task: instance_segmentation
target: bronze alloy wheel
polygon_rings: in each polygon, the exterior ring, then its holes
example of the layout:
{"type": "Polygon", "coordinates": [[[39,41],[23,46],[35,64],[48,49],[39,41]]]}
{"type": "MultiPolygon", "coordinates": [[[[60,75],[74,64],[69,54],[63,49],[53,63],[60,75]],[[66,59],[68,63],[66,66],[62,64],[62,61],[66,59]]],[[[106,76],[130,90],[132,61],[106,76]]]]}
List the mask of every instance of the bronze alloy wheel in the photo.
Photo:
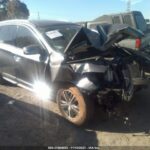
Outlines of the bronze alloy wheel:
{"type": "Polygon", "coordinates": [[[93,106],[86,102],[89,100],[85,100],[83,96],[79,90],[75,87],[69,87],[71,88],[61,89],[59,90],[57,96],[57,101],[59,109],[61,113],[65,118],[71,122],[76,125],[81,125],[85,123],[89,118],[89,112],[93,109],[88,108],[93,106]]]}

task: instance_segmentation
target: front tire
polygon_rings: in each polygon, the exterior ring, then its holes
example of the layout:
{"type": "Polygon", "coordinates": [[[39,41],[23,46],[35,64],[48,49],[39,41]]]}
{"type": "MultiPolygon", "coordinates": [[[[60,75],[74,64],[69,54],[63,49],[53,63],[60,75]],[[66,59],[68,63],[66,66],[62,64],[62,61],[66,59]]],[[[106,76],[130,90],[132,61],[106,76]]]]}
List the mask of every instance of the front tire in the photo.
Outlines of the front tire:
{"type": "Polygon", "coordinates": [[[58,107],[60,111],[63,116],[64,117],[69,121],[74,124],[78,126],[80,126],[86,123],[92,117],[94,110],[94,104],[92,100],[86,99],[85,99],[80,91],[75,87],[70,87],[68,88],[60,89],[57,94],[57,101],[58,107]]]}

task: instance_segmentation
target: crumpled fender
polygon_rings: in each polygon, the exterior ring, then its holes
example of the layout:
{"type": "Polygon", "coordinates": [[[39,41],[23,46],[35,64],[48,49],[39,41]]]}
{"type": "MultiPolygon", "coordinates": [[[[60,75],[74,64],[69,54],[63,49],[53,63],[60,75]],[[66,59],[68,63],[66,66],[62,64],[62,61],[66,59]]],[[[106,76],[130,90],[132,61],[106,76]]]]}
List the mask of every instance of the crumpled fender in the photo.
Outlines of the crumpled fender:
{"type": "Polygon", "coordinates": [[[78,88],[87,92],[91,92],[96,91],[99,89],[99,85],[91,81],[90,81],[88,77],[85,77],[81,79],[77,82],[75,84],[78,88]]]}
{"type": "Polygon", "coordinates": [[[56,53],[52,55],[51,56],[51,60],[49,64],[51,71],[51,81],[53,82],[57,82],[70,83],[78,87],[79,89],[91,92],[98,90],[100,85],[98,79],[94,78],[94,82],[91,78],[91,73],[92,75],[93,73],[92,78],[94,74],[101,73],[105,73],[109,67],[104,65],[99,63],[100,62],[94,63],[89,63],[85,61],[81,62],[79,60],[76,62],[66,63],[62,63],[63,61],[63,57],[60,55],[56,53]]]}
{"type": "Polygon", "coordinates": [[[98,64],[88,63],[75,63],[77,64],[72,64],[71,66],[74,71],[74,72],[82,74],[87,73],[103,73],[107,71],[108,67],[108,66],[100,64],[96,63],[98,64]]]}
{"type": "Polygon", "coordinates": [[[75,64],[71,64],[72,70],[76,73],[80,75],[82,77],[78,80],[73,82],[75,83],[74,84],[79,88],[86,91],[91,92],[98,90],[100,87],[100,82],[96,77],[95,75],[94,80],[90,78],[94,76],[93,75],[101,73],[105,73],[107,70],[108,68],[109,67],[98,63],[77,63],[75,64]]]}

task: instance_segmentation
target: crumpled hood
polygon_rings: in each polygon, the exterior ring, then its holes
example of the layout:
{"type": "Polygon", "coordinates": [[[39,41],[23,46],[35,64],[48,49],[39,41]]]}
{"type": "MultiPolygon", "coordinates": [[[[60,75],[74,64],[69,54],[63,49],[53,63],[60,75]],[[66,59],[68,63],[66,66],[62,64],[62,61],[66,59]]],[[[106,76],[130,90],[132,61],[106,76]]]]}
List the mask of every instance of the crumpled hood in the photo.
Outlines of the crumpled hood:
{"type": "Polygon", "coordinates": [[[99,26],[97,27],[97,31],[91,31],[91,30],[84,27],[81,28],[75,35],[68,45],[65,50],[65,54],[66,53],[69,51],[73,51],[76,53],[84,51],[89,48],[94,48],[100,51],[105,51],[109,49],[115,43],[117,43],[126,38],[132,37],[133,38],[140,38],[144,36],[144,35],[142,32],[132,28],[127,25],[107,25],[107,28],[103,26],[99,26]]]}

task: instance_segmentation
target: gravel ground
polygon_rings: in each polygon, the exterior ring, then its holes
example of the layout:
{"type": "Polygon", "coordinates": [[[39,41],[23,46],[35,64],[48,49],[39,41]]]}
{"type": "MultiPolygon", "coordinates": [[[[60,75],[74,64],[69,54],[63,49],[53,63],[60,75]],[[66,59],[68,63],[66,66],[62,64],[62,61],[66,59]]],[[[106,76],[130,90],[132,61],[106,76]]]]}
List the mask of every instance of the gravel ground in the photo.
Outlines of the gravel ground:
{"type": "Polygon", "coordinates": [[[136,94],[132,102],[128,103],[123,103],[117,107],[115,115],[108,116],[101,108],[96,108],[96,112],[94,117],[92,121],[87,125],[83,128],[76,127],[69,123],[64,119],[61,116],[54,101],[42,101],[39,99],[32,93],[24,89],[10,85],[1,85],[0,88],[0,146],[48,146],[52,145],[63,146],[65,145],[70,146],[76,145],[97,146],[150,146],[150,92],[149,94],[150,89],[144,91],[144,90],[136,94]]]}

